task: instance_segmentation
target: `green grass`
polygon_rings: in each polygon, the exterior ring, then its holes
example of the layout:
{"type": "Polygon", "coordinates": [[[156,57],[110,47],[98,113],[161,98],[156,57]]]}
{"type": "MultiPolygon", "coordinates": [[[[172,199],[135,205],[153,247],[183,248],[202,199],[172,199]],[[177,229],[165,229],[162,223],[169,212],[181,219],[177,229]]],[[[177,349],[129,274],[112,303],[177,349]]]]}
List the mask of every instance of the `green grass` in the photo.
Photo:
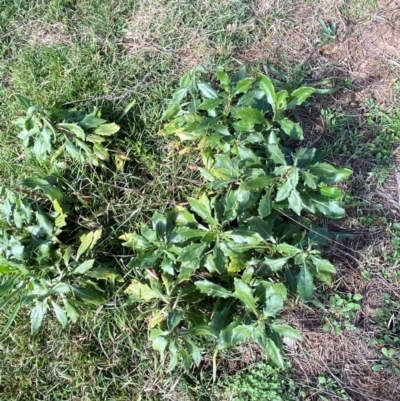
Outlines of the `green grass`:
{"type": "MultiPolygon", "coordinates": [[[[75,177],[72,185],[78,196],[91,202],[82,214],[82,226],[101,225],[106,228],[109,239],[101,244],[104,257],[117,264],[129,280],[128,257],[116,238],[124,231],[133,231],[156,210],[164,210],[185,200],[187,194],[197,190],[200,184],[198,173],[192,169],[193,156],[178,156],[169,149],[167,140],[158,135],[161,115],[182,74],[200,63],[212,68],[218,66],[231,70],[237,69],[243,60],[239,55],[245,50],[254,47],[253,70],[261,69],[266,60],[262,53],[273,32],[296,32],[295,9],[289,4],[280,1],[280,7],[262,12],[254,5],[264,3],[244,0],[188,0],[184,2],[177,0],[35,0],[0,0],[0,185],[13,185],[22,177],[47,173],[42,167],[23,153],[12,121],[23,112],[14,95],[21,94],[43,104],[59,101],[90,110],[99,107],[108,119],[115,120],[130,101],[137,101],[120,123],[123,128],[115,143],[129,158],[122,171],[81,170],[73,165],[68,169],[69,177],[75,177]]],[[[210,365],[184,375],[180,373],[169,375],[155,360],[155,356],[146,340],[146,325],[134,326],[134,307],[125,306],[122,310],[118,296],[103,307],[89,311],[81,323],[62,331],[54,319],[48,322],[38,337],[29,337],[29,315],[19,316],[8,334],[0,339],[0,400],[185,400],[214,400],[220,391],[212,383],[210,365]]],[[[400,117],[397,111],[379,112],[376,106],[367,106],[367,116],[361,127],[349,110],[333,108],[322,113],[328,134],[319,139],[329,161],[336,161],[345,166],[358,166],[361,173],[354,178],[352,190],[353,202],[360,204],[372,186],[365,184],[365,173],[375,174],[374,179],[381,185],[393,168],[393,151],[397,146],[400,117]]],[[[375,226],[385,212],[375,211],[370,206],[359,206],[354,220],[366,227],[375,226]]],[[[292,83],[309,75],[307,64],[295,65],[283,54],[278,56],[292,83]]],[[[362,18],[365,9],[375,7],[375,1],[368,0],[342,10],[344,16],[362,18]]],[[[218,371],[220,376],[229,375],[229,365],[240,366],[241,354],[227,354],[218,371]]],[[[9,310],[0,311],[0,328],[6,323],[9,310]]],[[[316,16],[313,36],[318,39],[319,25],[316,16]]],[[[397,240],[395,256],[390,261],[396,262],[399,247],[397,240]]]]}

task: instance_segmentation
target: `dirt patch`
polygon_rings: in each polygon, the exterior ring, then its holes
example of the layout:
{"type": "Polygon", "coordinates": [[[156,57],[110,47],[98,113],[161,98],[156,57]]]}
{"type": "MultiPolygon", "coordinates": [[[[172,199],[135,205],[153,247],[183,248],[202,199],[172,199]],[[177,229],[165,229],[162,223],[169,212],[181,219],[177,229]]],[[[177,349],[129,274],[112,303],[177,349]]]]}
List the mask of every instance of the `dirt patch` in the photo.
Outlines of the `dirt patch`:
{"type": "Polygon", "coordinates": [[[43,24],[31,23],[26,28],[27,35],[29,43],[37,45],[42,45],[49,46],[57,44],[67,45],[71,45],[72,42],[70,37],[67,32],[67,29],[65,25],[61,23],[56,23],[52,25],[46,26],[41,25],[43,24]]]}
{"type": "Polygon", "coordinates": [[[311,68],[313,79],[322,79],[332,75],[353,81],[353,100],[363,103],[368,98],[372,98],[383,107],[393,103],[393,86],[400,68],[400,2],[396,1],[377,1],[377,8],[368,8],[367,5],[359,4],[344,7],[340,1],[318,3],[305,1],[286,4],[279,2],[273,3],[267,0],[256,0],[251,7],[261,23],[267,26],[265,33],[265,42],[259,42],[237,50],[236,56],[245,62],[259,62],[266,59],[273,63],[291,65],[306,64],[311,68]],[[335,22],[337,26],[337,34],[332,43],[324,44],[321,34],[320,20],[330,23],[335,22]]]}

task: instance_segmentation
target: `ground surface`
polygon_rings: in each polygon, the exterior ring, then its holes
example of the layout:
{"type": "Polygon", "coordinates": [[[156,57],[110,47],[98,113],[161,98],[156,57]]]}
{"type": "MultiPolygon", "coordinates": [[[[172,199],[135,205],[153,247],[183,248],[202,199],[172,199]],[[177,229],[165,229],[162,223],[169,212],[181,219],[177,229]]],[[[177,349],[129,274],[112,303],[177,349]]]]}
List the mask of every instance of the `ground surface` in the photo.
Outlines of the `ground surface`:
{"type": "MultiPolygon", "coordinates": [[[[300,121],[305,129],[307,141],[323,148],[329,161],[353,168],[355,174],[346,189],[349,194],[348,219],[334,223],[337,231],[346,230],[354,235],[342,243],[329,243],[324,251],[338,269],[334,289],[345,300],[349,294],[361,294],[360,309],[353,313],[329,299],[335,291],[321,288],[315,305],[294,305],[284,317],[302,332],[303,342],[286,344],[287,352],[295,370],[295,381],[308,400],[398,400],[400,392],[400,379],[386,369],[374,372],[371,368],[382,360],[380,339],[390,330],[398,330],[400,289],[397,271],[400,252],[400,235],[396,230],[400,214],[399,184],[397,179],[400,115],[398,111],[400,62],[400,1],[384,0],[313,1],[227,0],[216,1],[109,0],[60,0],[12,1],[0,0],[0,178],[3,184],[13,183],[18,177],[35,173],[37,166],[25,163],[11,121],[22,112],[13,95],[22,94],[36,102],[78,102],[88,108],[97,105],[112,119],[131,101],[137,102],[124,119],[125,135],[118,145],[133,162],[110,183],[95,175],[80,180],[80,190],[119,211],[113,230],[125,223],[135,227],[155,210],[176,203],[199,178],[191,168],[191,161],[171,154],[165,141],[157,135],[160,115],[181,74],[200,63],[209,67],[222,66],[233,71],[243,63],[266,72],[268,63],[281,67],[290,83],[326,81],[326,85],[341,88],[333,95],[315,99],[315,106],[301,112],[300,121]],[[320,20],[338,26],[331,38],[322,37],[320,20]],[[387,310],[379,320],[375,315],[384,305],[387,310]]],[[[111,304],[90,314],[82,323],[63,332],[51,324],[36,338],[30,338],[26,315],[20,317],[11,333],[0,339],[0,400],[117,400],[150,399],[181,400],[216,399],[205,365],[203,375],[171,376],[163,374],[162,367],[154,368],[152,352],[130,319],[130,311],[113,310],[111,304]]],[[[245,348],[226,356],[220,374],[224,376],[261,358],[259,351],[245,348]]],[[[5,322],[6,310],[0,317],[5,322]]]]}

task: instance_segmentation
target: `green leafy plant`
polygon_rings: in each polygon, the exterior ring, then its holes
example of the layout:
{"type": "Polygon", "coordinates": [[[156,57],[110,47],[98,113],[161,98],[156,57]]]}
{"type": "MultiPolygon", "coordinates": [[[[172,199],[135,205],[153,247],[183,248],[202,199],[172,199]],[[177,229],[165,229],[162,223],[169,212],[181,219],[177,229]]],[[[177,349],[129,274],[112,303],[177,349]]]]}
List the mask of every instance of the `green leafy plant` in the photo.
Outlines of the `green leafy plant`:
{"type": "Polygon", "coordinates": [[[32,153],[35,158],[42,162],[51,158],[52,165],[60,158],[71,158],[79,162],[98,166],[110,161],[110,155],[107,145],[110,137],[117,133],[121,127],[114,123],[109,123],[101,117],[100,111],[96,109],[90,114],[84,112],[67,109],[58,104],[48,108],[38,105],[32,105],[30,101],[22,96],[17,96],[27,113],[26,117],[20,117],[14,123],[22,129],[18,136],[22,141],[24,147],[32,153]]]}
{"type": "Polygon", "coordinates": [[[4,329],[3,334],[9,329],[18,313],[22,309],[30,309],[31,327],[32,334],[38,331],[47,312],[52,309],[58,321],[65,327],[69,321],[76,322],[79,316],[79,306],[88,304],[97,305],[106,300],[103,282],[114,282],[120,279],[116,271],[92,258],[93,249],[103,233],[101,227],[91,232],[77,232],[70,205],[71,199],[65,196],[58,186],[56,177],[51,176],[46,179],[32,178],[22,180],[19,187],[14,190],[1,188],[0,193],[0,309],[13,302],[14,308],[4,329]]]}
{"type": "Polygon", "coordinates": [[[183,142],[191,144],[183,149],[184,153],[200,150],[203,162],[199,170],[207,182],[198,198],[188,198],[189,208],[178,207],[164,215],[155,212],[151,227],[143,226],[139,231],[121,236],[125,246],[131,247],[136,253],[129,266],[137,276],[126,290],[132,302],[138,303],[141,313],[139,318],[148,320],[153,347],[159,351],[163,360],[169,355],[169,372],[180,362],[188,370],[193,363],[199,365],[202,358],[202,342],[214,344],[214,368],[218,353],[246,339],[251,339],[260,345],[275,364],[283,369],[283,360],[280,350],[283,337],[301,338],[296,330],[279,322],[277,315],[282,309],[289,290],[308,302],[312,298],[316,279],[331,285],[331,275],[335,273],[334,265],[322,258],[315,246],[326,240],[327,232],[311,226],[306,214],[323,215],[334,218],[343,217],[345,212],[340,202],[343,194],[334,184],[350,175],[350,170],[337,168],[322,161],[319,152],[312,148],[291,149],[284,145],[303,138],[302,127],[289,118],[291,110],[305,101],[314,92],[313,88],[303,87],[289,93],[285,90],[276,93],[268,76],[260,75],[257,82],[242,69],[231,80],[225,72],[216,72],[220,85],[216,88],[200,74],[189,73],[182,77],[179,87],[162,118],[172,120],[162,128],[165,135],[175,135],[183,142]]]}
{"type": "Polygon", "coordinates": [[[294,381],[288,377],[287,371],[284,379],[280,375],[279,369],[269,364],[263,363],[253,366],[243,371],[237,372],[233,377],[229,375],[223,378],[218,384],[218,390],[216,394],[217,399],[221,401],[227,400],[234,401],[294,401],[299,399],[296,393],[296,387],[294,381]]]}
{"type": "Polygon", "coordinates": [[[354,329],[354,326],[350,322],[350,320],[355,318],[356,312],[361,309],[360,302],[362,295],[358,294],[347,293],[346,297],[342,297],[338,294],[331,295],[329,298],[329,307],[325,308],[322,304],[318,305],[327,313],[323,318],[324,325],[323,330],[327,332],[333,330],[335,334],[341,334],[343,328],[350,329],[354,329]]]}
{"type": "Polygon", "coordinates": [[[400,330],[395,317],[398,312],[398,302],[392,299],[389,294],[385,293],[383,294],[384,300],[384,306],[380,308],[375,312],[374,317],[380,328],[380,332],[378,338],[370,339],[370,346],[379,346],[382,354],[382,358],[380,362],[372,366],[372,370],[377,371],[384,369],[391,373],[393,373],[400,377],[400,363],[398,349],[400,345],[400,330]]]}
{"type": "Polygon", "coordinates": [[[332,22],[333,23],[328,23],[321,19],[320,21],[319,19],[319,25],[320,23],[322,29],[319,34],[320,34],[322,41],[322,42],[318,44],[321,46],[331,43],[336,40],[337,36],[337,28],[336,23],[332,22]]]}

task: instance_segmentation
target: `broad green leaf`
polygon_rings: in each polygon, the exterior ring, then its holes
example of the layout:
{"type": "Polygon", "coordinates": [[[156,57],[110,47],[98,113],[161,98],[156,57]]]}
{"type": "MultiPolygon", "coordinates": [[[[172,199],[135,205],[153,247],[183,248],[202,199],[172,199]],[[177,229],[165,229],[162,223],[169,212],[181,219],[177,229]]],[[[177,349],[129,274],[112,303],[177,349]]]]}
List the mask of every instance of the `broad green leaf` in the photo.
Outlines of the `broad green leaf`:
{"type": "Polygon", "coordinates": [[[227,73],[223,71],[219,71],[215,74],[222,85],[228,85],[232,82],[231,81],[227,73]]]}
{"type": "Polygon", "coordinates": [[[273,236],[271,227],[270,226],[267,221],[264,220],[259,217],[251,217],[247,222],[249,225],[252,231],[254,231],[260,235],[264,240],[269,241],[275,243],[275,240],[273,236]]]}
{"type": "Polygon", "coordinates": [[[260,217],[262,218],[266,217],[270,215],[272,210],[272,188],[267,188],[265,193],[261,199],[257,210],[260,217]]]}
{"type": "Polygon", "coordinates": [[[179,105],[177,104],[170,104],[166,110],[164,112],[161,117],[161,121],[169,120],[175,116],[180,110],[181,109],[179,105]]]}
{"type": "Polygon", "coordinates": [[[130,285],[124,290],[124,293],[134,298],[139,299],[146,301],[149,301],[153,299],[157,299],[161,297],[159,292],[154,290],[149,286],[140,282],[137,280],[132,280],[130,285]]]}
{"type": "Polygon", "coordinates": [[[186,88],[181,88],[174,93],[173,97],[170,102],[170,103],[175,104],[181,104],[182,100],[187,96],[187,92],[188,92],[186,88]]]}
{"type": "Polygon", "coordinates": [[[183,249],[181,254],[179,255],[178,260],[179,261],[183,263],[201,259],[207,246],[206,244],[198,243],[192,243],[183,249]]]}
{"type": "Polygon", "coordinates": [[[261,175],[256,177],[251,177],[245,181],[240,185],[240,189],[252,191],[256,191],[261,190],[265,188],[272,182],[276,181],[276,178],[265,175],[261,175]]]}
{"type": "Polygon", "coordinates": [[[63,299],[64,306],[66,311],[67,315],[72,322],[75,323],[78,321],[79,315],[76,309],[67,299],[63,299]]]}
{"type": "Polygon", "coordinates": [[[264,261],[267,266],[272,272],[276,272],[282,269],[286,264],[290,257],[286,257],[282,258],[273,258],[275,259],[269,258],[264,258],[264,261]]]}
{"type": "Polygon", "coordinates": [[[199,110],[212,110],[214,109],[224,102],[224,99],[220,98],[215,98],[217,99],[208,99],[201,103],[199,107],[199,110]]]}
{"type": "Polygon", "coordinates": [[[312,202],[318,210],[320,212],[324,215],[333,218],[341,218],[345,216],[345,211],[339,202],[335,201],[329,201],[324,197],[314,194],[308,194],[312,202]]]}
{"type": "Polygon", "coordinates": [[[245,282],[240,279],[236,278],[234,278],[234,285],[235,289],[234,296],[242,301],[245,306],[252,312],[256,315],[258,316],[259,314],[255,304],[255,300],[251,289],[245,282]]]}
{"type": "Polygon", "coordinates": [[[311,173],[307,171],[301,171],[301,174],[303,178],[305,185],[312,189],[316,189],[317,187],[317,183],[318,177],[311,173]]]}
{"type": "Polygon", "coordinates": [[[159,336],[155,337],[151,340],[152,344],[152,348],[160,353],[161,359],[162,360],[164,360],[165,352],[165,350],[168,344],[168,340],[163,336],[159,336]]]}
{"type": "Polygon", "coordinates": [[[94,234],[94,232],[92,231],[90,232],[89,232],[80,236],[80,239],[81,243],[78,249],[77,254],[77,260],[79,259],[81,255],[82,255],[90,249],[93,240],[94,234]]]}
{"type": "Polygon", "coordinates": [[[146,251],[147,250],[153,246],[149,241],[142,236],[135,233],[128,233],[119,237],[120,240],[125,241],[122,246],[127,246],[132,247],[135,251],[140,252],[146,251]]]}
{"type": "Polygon", "coordinates": [[[91,269],[92,269],[93,265],[94,265],[95,259],[89,259],[82,263],[77,267],[74,269],[73,274],[84,274],[91,269]]]}
{"type": "MultiPolygon", "coordinates": [[[[184,226],[180,226],[180,227],[175,228],[174,232],[185,239],[189,239],[198,238],[204,237],[207,233],[207,231],[203,229],[193,228],[188,227],[184,226]]],[[[172,242],[176,242],[174,239],[172,242]]]]}
{"type": "Polygon", "coordinates": [[[245,161],[252,162],[253,165],[257,165],[257,166],[261,165],[261,162],[259,157],[255,155],[255,153],[247,147],[238,145],[240,146],[237,146],[237,153],[241,161],[245,161]]]}
{"type": "Polygon", "coordinates": [[[309,167],[310,172],[315,175],[321,177],[326,177],[323,181],[327,184],[332,184],[343,180],[347,178],[352,174],[352,170],[341,168],[337,168],[327,163],[317,163],[309,167]]]}
{"type": "Polygon", "coordinates": [[[202,358],[201,353],[201,348],[196,345],[193,341],[188,338],[184,338],[184,343],[185,341],[186,348],[189,354],[191,355],[196,366],[199,366],[201,362],[202,358]]]}
{"type": "Polygon", "coordinates": [[[300,297],[303,301],[309,301],[312,297],[314,292],[314,288],[313,277],[307,265],[304,263],[300,270],[300,271],[297,277],[297,291],[300,297]]]}
{"type": "Polygon", "coordinates": [[[287,163],[284,155],[279,145],[275,144],[268,144],[267,146],[268,152],[270,157],[275,163],[283,165],[287,165],[287,163]]]}
{"type": "Polygon", "coordinates": [[[325,187],[320,187],[319,190],[320,194],[323,196],[337,200],[343,197],[343,194],[339,188],[335,186],[323,186],[325,187]]]}
{"type": "Polygon", "coordinates": [[[233,117],[239,119],[243,120],[247,123],[251,125],[260,124],[264,122],[265,118],[264,113],[257,109],[250,107],[234,107],[231,111],[233,117]]]}
{"type": "Polygon", "coordinates": [[[287,244],[288,243],[281,243],[276,246],[277,253],[278,251],[281,255],[282,254],[292,257],[301,252],[302,252],[302,250],[295,246],[287,244]]]}
{"type": "Polygon", "coordinates": [[[31,107],[31,101],[27,98],[21,95],[15,95],[18,100],[22,106],[26,111],[31,107]]]}
{"type": "Polygon", "coordinates": [[[272,82],[270,78],[264,75],[260,74],[259,77],[259,84],[260,88],[265,94],[267,98],[269,104],[274,108],[275,106],[275,99],[276,95],[275,94],[275,90],[272,82]]]}
{"type": "Polygon", "coordinates": [[[184,317],[185,316],[181,313],[177,312],[168,312],[167,321],[168,330],[171,331],[173,331],[178,325],[182,320],[184,317]]]}
{"type": "Polygon", "coordinates": [[[291,93],[289,103],[287,108],[292,109],[299,105],[300,105],[306,101],[314,92],[315,94],[315,89],[311,87],[306,87],[304,86],[297,89],[291,93]]]}
{"type": "Polygon", "coordinates": [[[263,312],[264,316],[269,317],[275,317],[278,312],[283,309],[283,298],[279,295],[272,295],[272,296],[266,299],[265,308],[264,306],[263,312]]]}
{"type": "Polygon", "coordinates": [[[252,78],[246,78],[237,82],[233,95],[236,95],[240,93],[245,93],[250,89],[254,82],[254,79],[252,78]]]}
{"type": "Polygon", "coordinates": [[[232,332],[230,340],[230,346],[233,346],[244,340],[248,338],[251,338],[253,334],[253,326],[239,325],[232,329],[232,332]]]}
{"type": "Polygon", "coordinates": [[[79,124],[88,129],[89,128],[96,128],[105,123],[107,121],[94,115],[86,115],[83,120],[79,122],[79,124]]]}
{"type": "Polygon", "coordinates": [[[67,324],[67,314],[65,310],[61,308],[58,304],[53,301],[51,301],[56,317],[58,321],[59,321],[63,328],[65,328],[67,324]]]}
{"type": "Polygon", "coordinates": [[[299,123],[295,123],[289,119],[288,118],[284,118],[279,120],[279,123],[283,131],[292,139],[296,140],[300,140],[304,139],[303,131],[299,123]]]}
{"type": "Polygon", "coordinates": [[[246,78],[247,76],[247,71],[245,66],[243,66],[237,71],[232,80],[233,83],[236,83],[246,78]]]}
{"type": "Polygon", "coordinates": [[[114,123],[109,123],[107,124],[103,124],[96,128],[94,132],[96,135],[105,136],[109,136],[113,135],[119,131],[121,127],[114,123]]]}
{"type": "Polygon", "coordinates": [[[215,338],[217,337],[216,333],[213,327],[212,327],[208,325],[198,325],[186,330],[181,332],[182,334],[186,336],[190,335],[197,336],[209,336],[215,338]]]}
{"type": "Polygon", "coordinates": [[[102,293],[88,286],[89,287],[79,287],[71,286],[71,288],[75,295],[76,296],[80,298],[85,302],[96,305],[99,305],[105,302],[106,299],[102,293]]]}
{"type": "Polygon", "coordinates": [[[194,283],[196,287],[200,290],[200,292],[204,293],[210,296],[213,296],[221,298],[227,298],[233,296],[232,292],[231,292],[227,290],[223,287],[207,280],[201,280],[203,281],[198,281],[194,283]]]}
{"type": "Polygon", "coordinates": [[[277,202],[287,199],[290,195],[293,189],[297,186],[299,178],[298,170],[297,168],[293,168],[291,172],[287,178],[285,182],[278,190],[275,200],[277,202]]]}
{"type": "Polygon", "coordinates": [[[76,137],[80,139],[85,140],[85,136],[86,136],[84,131],[79,125],[70,123],[60,123],[59,126],[73,133],[76,137]]]}
{"type": "Polygon", "coordinates": [[[94,143],[93,148],[93,154],[99,159],[105,161],[110,161],[110,155],[108,151],[105,147],[98,143],[94,143]]]}
{"type": "Polygon", "coordinates": [[[41,304],[38,304],[32,309],[30,313],[31,327],[31,333],[32,335],[36,333],[39,329],[41,325],[46,312],[46,308],[44,304],[40,303],[41,304]]]}
{"type": "Polygon", "coordinates": [[[189,197],[188,200],[192,210],[200,217],[205,221],[209,223],[214,225],[218,224],[216,220],[212,217],[209,199],[205,193],[203,193],[203,195],[198,199],[193,198],[189,197]]]}
{"type": "Polygon", "coordinates": [[[64,293],[64,294],[70,292],[70,288],[67,284],[63,282],[59,282],[51,289],[51,293],[57,294],[64,293]]]}
{"type": "Polygon", "coordinates": [[[296,189],[293,189],[288,199],[289,203],[289,207],[299,216],[301,215],[302,206],[303,206],[301,197],[296,189]]]}
{"type": "Polygon", "coordinates": [[[313,160],[316,154],[316,149],[314,148],[309,148],[299,147],[295,152],[292,156],[293,156],[293,162],[295,166],[302,166],[310,164],[313,160]]]}
{"type": "Polygon", "coordinates": [[[284,337],[292,338],[301,341],[302,339],[301,334],[295,329],[289,326],[285,325],[274,324],[270,327],[281,336],[284,337]]]}
{"type": "Polygon", "coordinates": [[[210,84],[203,82],[199,82],[197,85],[204,98],[209,99],[214,99],[218,98],[218,93],[212,88],[210,84]]]}
{"type": "Polygon", "coordinates": [[[217,244],[214,248],[213,253],[214,262],[216,271],[220,274],[223,274],[226,270],[226,258],[224,254],[218,245],[217,244]]]}
{"type": "Polygon", "coordinates": [[[325,259],[320,258],[312,255],[310,255],[313,264],[317,270],[317,271],[330,273],[335,275],[336,271],[336,270],[332,263],[325,259]]]}
{"type": "Polygon", "coordinates": [[[44,179],[31,177],[24,179],[20,180],[18,184],[24,186],[34,189],[39,188],[43,191],[45,195],[49,197],[50,200],[56,200],[61,203],[63,202],[63,194],[60,189],[54,186],[49,184],[49,182],[44,179]]]}
{"type": "Polygon", "coordinates": [[[255,246],[259,244],[262,241],[260,237],[257,233],[250,231],[238,230],[234,230],[229,232],[225,232],[224,235],[227,238],[232,242],[237,245],[244,244],[251,246],[255,246]]]}
{"type": "Polygon", "coordinates": [[[268,338],[267,340],[265,349],[268,356],[275,365],[281,369],[284,369],[284,361],[280,350],[273,341],[272,339],[268,338]]]}

